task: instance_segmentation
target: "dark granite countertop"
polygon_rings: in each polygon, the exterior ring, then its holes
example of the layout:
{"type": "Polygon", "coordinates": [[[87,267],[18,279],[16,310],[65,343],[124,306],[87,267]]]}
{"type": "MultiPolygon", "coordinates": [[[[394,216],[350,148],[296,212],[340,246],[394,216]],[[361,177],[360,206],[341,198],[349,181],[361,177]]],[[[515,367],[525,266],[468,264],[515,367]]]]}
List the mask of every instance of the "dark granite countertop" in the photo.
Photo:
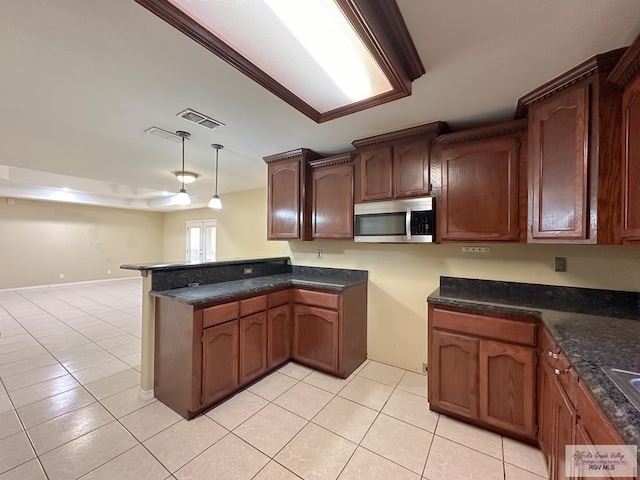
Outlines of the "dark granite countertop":
{"type": "Polygon", "coordinates": [[[369,272],[358,270],[343,270],[293,266],[293,272],[255,277],[253,278],[222,282],[197,286],[150,292],[152,296],[167,298],[191,305],[196,306],[207,304],[219,303],[291,286],[300,287],[308,287],[339,292],[353,285],[367,282],[369,272]]]}
{"type": "Polygon", "coordinates": [[[611,367],[640,373],[640,321],[639,294],[635,292],[620,292],[590,289],[451,278],[441,277],[441,287],[428,297],[428,303],[438,305],[467,308],[486,313],[499,312],[538,318],[545,324],[583,383],[592,393],[596,401],[615,427],[625,442],[640,446],[640,412],[611,381],[602,369],[611,367]]]}
{"type": "Polygon", "coordinates": [[[209,262],[173,262],[169,263],[165,262],[152,262],[129,264],[124,264],[119,267],[122,269],[134,270],[141,271],[157,271],[168,270],[191,269],[210,266],[241,265],[249,262],[252,263],[265,263],[285,261],[289,261],[289,257],[272,257],[270,258],[256,258],[234,259],[209,262]]]}

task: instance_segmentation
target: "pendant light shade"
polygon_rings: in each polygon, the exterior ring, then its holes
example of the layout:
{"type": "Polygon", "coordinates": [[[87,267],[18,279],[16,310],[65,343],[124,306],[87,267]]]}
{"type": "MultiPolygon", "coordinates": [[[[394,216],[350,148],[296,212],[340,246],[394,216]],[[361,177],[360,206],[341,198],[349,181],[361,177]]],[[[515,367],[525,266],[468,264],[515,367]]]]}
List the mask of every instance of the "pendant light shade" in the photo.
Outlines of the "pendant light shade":
{"type": "MultiPolygon", "coordinates": [[[[189,196],[185,189],[185,179],[183,175],[180,179],[181,179],[181,188],[175,198],[175,204],[183,206],[190,205],[191,201],[189,196]]],[[[190,137],[190,133],[185,131],[177,131],[176,134],[182,138],[182,167],[180,172],[185,172],[185,154],[184,150],[185,140],[190,137]]]]}
{"type": "Polygon", "coordinates": [[[180,189],[179,193],[176,195],[175,199],[175,203],[178,205],[183,206],[190,205],[191,201],[189,196],[185,189],[180,189]]]}
{"type": "Polygon", "coordinates": [[[222,207],[222,203],[220,199],[217,195],[214,195],[211,199],[208,205],[210,207],[208,208],[217,209],[221,209],[222,207]]]}
{"type": "Polygon", "coordinates": [[[209,203],[207,207],[214,209],[222,209],[222,203],[218,195],[218,158],[220,149],[225,148],[219,144],[213,144],[210,146],[216,150],[215,167],[215,187],[214,194],[209,203]]]}

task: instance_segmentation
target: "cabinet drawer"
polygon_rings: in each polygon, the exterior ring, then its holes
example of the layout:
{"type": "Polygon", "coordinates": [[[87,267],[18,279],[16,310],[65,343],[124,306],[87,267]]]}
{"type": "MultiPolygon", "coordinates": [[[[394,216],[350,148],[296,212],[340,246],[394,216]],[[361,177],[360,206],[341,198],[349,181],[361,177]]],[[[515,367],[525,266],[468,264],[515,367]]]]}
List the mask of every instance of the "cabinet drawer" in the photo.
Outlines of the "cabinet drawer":
{"type": "Polygon", "coordinates": [[[290,289],[286,289],[288,290],[284,290],[268,294],[268,307],[273,308],[278,306],[283,305],[289,302],[291,297],[290,289]]]}
{"type": "Polygon", "coordinates": [[[301,304],[312,305],[334,309],[338,309],[339,299],[339,295],[335,294],[299,289],[294,289],[294,301],[301,304]]]}
{"type": "Polygon", "coordinates": [[[451,311],[434,308],[432,317],[430,321],[433,328],[448,330],[495,339],[535,346],[536,344],[536,325],[531,323],[451,311]]]}
{"type": "Polygon", "coordinates": [[[204,309],[203,314],[203,328],[205,328],[216,325],[238,318],[239,310],[239,302],[236,301],[207,308],[204,309]]]}
{"type": "Polygon", "coordinates": [[[240,301],[240,316],[243,317],[255,313],[266,310],[267,306],[267,295],[263,295],[245,299],[240,301]]]}

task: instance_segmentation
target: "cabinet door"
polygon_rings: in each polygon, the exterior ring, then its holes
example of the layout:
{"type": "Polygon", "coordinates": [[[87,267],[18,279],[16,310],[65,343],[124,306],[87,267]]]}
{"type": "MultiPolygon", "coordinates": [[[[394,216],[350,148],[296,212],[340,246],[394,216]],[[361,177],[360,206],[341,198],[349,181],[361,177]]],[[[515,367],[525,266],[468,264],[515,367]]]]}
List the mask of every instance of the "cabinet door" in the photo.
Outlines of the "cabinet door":
{"type": "Polygon", "coordinates": [[[623,241],[640,241],[640,76],[626,88],[623,98],[623,214],[622,235],[623,241]]]}
{"type": "Polygon", "coordinates": [[[552,429],[553,433],[552,444],[552,461],[550,478],[553,480],[567,480],[565,463],[572,460],[566,458],[565,451],[565,446],[575,444],[575,410],[558,379],[554,378],[553,384],[552,411],[552,429]]]}
{"type": "Polygon", "coordinates": [[[314,239],[348,239],[353,238],[353,166],[349,164],[320,168],[313,171],[312,178],[313,211],[312,216],[312,235],[314,239]]]}
{"type": "Polygon", "coordinates": [[[470,418],[476,419],[478,415],[478,340],[470,337],[433,330],[431,339],[429,368],[429,387],[431,394],[431,404],[439,409],[470,418]]]}
{"type": "Polygon", "coordinates": [[[339,329],[339,317],[338,312],[305,305],[295,304],[294,311],[293,358],[313,367],[334,372],[338,371],[339,329]]]}
{"type": "Polygon", "coordinates": [[[270,309],[268,313],[268,366],[271,368],[288,360],[291,356],[291,308],[289,304],[285,304],[275,308],[270,309]]]}
{"type": "Polygon", "coordinates": [[[267,312],[260,312],[240,319],[240,337],[239,341],[240,345],[240,383],[246,383],[258,377],[267,370],[267,312]]]}
{"type": "Polygon", "coordinates": [[[530,165],[529,194],[531,202],[529,239],[533,241],[538,240],[583,240],[587,238],[588,230],[587,178],[589,151],[589,87],[585,85],[569,89],[531,107],[529,114],[529,159],[530,165]]]}
{"type": "Polygon", "coordinates": [[[276,163],[268,165],[268,240],[299,239],[301,235],[300,226],[301,206],[300,189],[300,162],[296,160],[276,163]]]}
{"type": "Polygon", "coordinates": [[[429,194],[430,189],[429,166],[429,144],[427,140],[422,140],[405,144],[400,144],[394,147],[393,160],[393,176],[394,198],[422,196],[429,194]]]}
{"type": "Polygon", "coordinates": [[[386,147],[380,149],[365,151],[360,154],[361,190],[361,196],[363,201],[374,200],[383,200],[393,198],[392,167],[392,151],[391,147],[386,147]]]}
{"type": "Polygon", "coordinates": [[[482,340],[480,343],[479,358],[479,420],[514,433],[535,438],[535,352],[533,348],[492,341],[482,340]]]}
{"type": "Polygon", "coordinates": [[[238,319],[212,327],[203,330],[203,357],[202,386],[203,406],[222,398],[236,389],[239,383],[238,370],[239,330],[239,324],[238,319]]]}
{"type": "Polygon", "coordinates": [[[553,409],[554,379],[553,366],[550,361],[546,351],[542,351],[540,361],[538,389],[538,420],[539,430],[538,439],[548,467],[551,468],[552,460],[552,444],[554,435],[553,428],[553,409]]]}
{"type": "Polygon", "coordinates": [[[513,138],[446,147],[442,153],[442,190],[438,206],[440,222],[439,229],[441,240],[460,240],[483,241],[491,240],[506,241],[517,241],[519,236],[518,215],[518,140],[513,138]]]}

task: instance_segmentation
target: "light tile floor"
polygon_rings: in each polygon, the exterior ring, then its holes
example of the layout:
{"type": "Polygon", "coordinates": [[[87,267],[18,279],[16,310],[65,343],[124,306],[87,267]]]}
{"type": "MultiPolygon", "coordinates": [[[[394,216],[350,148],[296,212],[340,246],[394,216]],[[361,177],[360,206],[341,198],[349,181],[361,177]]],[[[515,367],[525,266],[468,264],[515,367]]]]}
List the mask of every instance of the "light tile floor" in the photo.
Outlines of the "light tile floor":
{"type": "Polygon", "coordinates": [[[459,480],[540,480],[548,475],[540,452],[534,448],[428,411],[425,376],[370,360],[345,381],[291,362],[198,418],[188,422],[156,400],[143,401],[138,398],[141,307],[141,279],[115,281],[0,292],[0,480],[134,479],[307,480],[459,480]]]}

